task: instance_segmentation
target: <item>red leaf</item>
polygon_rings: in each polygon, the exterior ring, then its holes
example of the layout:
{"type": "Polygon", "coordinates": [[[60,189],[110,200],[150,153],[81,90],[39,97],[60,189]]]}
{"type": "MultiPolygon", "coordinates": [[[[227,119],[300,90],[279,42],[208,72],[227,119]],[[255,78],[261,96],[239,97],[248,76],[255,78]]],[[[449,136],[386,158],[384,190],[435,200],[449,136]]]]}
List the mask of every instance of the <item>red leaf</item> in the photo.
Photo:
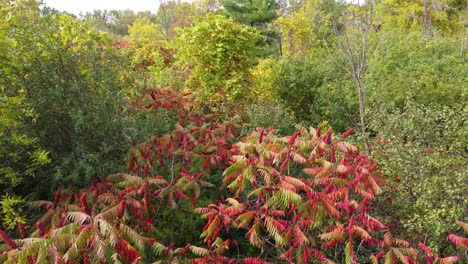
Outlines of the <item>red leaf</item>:
{"type": "Polygon", "coordinates": [[[38,222],[37,221],[36,226],[38,230],[39,236],[43,236],[45,233],[45,228],[43,222],[38,222]]]}
{"type": "Polygon", "coordinates": [[[301,131],[298,131],[294,133],[290,138],[288,142],[288,146],[292,146],[294,143],[296,139],[301,133],[301,131]]]}
{"type": "Polygon", "coordinates": [[[180,256],[186,253],[189,248],[191,245],[189,242],[178,254],[180,256]]]}
{"type": "Polygon", "coordinates": [[[333,163],[337,162],[336,161],[335,152],[335,146],[333,146],[330,151],[330,157],[329,161],[333,163]]]}
{"type": "Polygon", "coordinates": [[[61,192],[61,191],[60,187],[56,192],[56,193],[54,197],[54,204],[57,204],[59,201],[60,196],[61,192]]]}
{"type": "Polygon", "coordinates": [[[126,206],[126,202],[125,200],[121,200],[120,204],[119,205],[118,217],[120,220],[123,216],[125,212],[126,206]]]}
{"type": "Polygon", "coordinates": [[[426,254],[427,256],[432,257],[434,256],[434,254],[426,245],[421,242],[419,242],[418,245],[426,254]]]}
{"type": "Polygon", "coordinates": [[[450,234],[447,238],[457,245],[458,246],[464,248],[468,248],[468,238],[461,237],[453,234],[450,234]]]}
{"type": "Polygon", "coordinates": [[[281,165],[279,170],[280,172],[284,171],[284,169],[288,166],[289,160],[289,154],[283,162],[282,165],[281,165]]]}
{"type": "Polygon", "coordinates": [[[26,238],[28,235],[26,230],[23,224],[22,223],[18,223],[18,226],[19,232],[22,238],[26,238]]]}
{"type": "Polygon", "coordinates": [[[270,263],[266,261],[261,259],[255,258],[245,258],[244,260],[244,264],[267,264],[270,263]]]}
{"type": "Polygon", "coordinates": [[[345,139],[347,137],[352,133],[353,133],[355,129],[354,127],[350,129],[345,132],[341,135],[341,138],[345,139]]]}
{"type": "Polygon", "coordinates": [[[12,249],[16,249],[17,247],[16,243],[12,240],[9,237],[4,231],[0,229],[0,237],[5,243],[8,247],[12,249]]]}

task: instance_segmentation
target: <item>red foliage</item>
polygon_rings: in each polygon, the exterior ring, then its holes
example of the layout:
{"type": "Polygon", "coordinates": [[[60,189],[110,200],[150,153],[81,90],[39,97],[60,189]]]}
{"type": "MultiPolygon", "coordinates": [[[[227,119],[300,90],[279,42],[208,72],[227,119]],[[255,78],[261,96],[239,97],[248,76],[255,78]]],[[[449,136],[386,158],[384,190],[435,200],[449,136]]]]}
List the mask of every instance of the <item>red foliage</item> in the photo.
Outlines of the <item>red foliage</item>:
{"type": "Polygon", "coordinates": [[[91,264],[90,259],[88,255],[85,255],[83,262],[85,264],[90,264],[90,262],[91,264]]]}
{"type": "Polygon", "coordinates": [[[119,205],[118,217],[120,220],[123,216],[125,212],[126,206],[126,202],[125,200],[121,200],[120,204],[119,205]]]}
{"type": "Polygon", "coordinates": [[[16,243],[12,240],[10,238],[4,231],[0,229],[0,237],[4,242],[10,249],[16,249],[17,247],[16,243]]]}
{"type": "Polygon", "coordinates": [[[464,248],[468,248],[468,238],[463,237],[455,235],[456,234],[449,234],[447,238],[455,244],[460,247],[464,248]]]}
{"type": "Polygon", "coordinates": [[[36,227],[38,230],[39,237],[40,236],[44,236],[46,233],[45,226],[44,228],[44,223],[40,221],[36,222],[36,227]]]}
{"type": "MultiPolygon", "coordinates": [[[[383,233],[385,226],[381,222],[369,215],[369,203],[380,191],[382,180],[376,172],[377,166],[369,157],[361,153],[357,147],[333,137],[330,128],[325,134],[321,134],[319,129],[312,133],[302,130],[282,139],[275,137],[271,131],[265,134],[263,129],[257,129],[253,134],[246,137],[229,151],[235,159],[230,161],[231,166],[224,172],[224,186],[228,186],[234,196],[221,203],[215,203],[206,208],[197,209],[208,219],[202,232],[209,247],[224,229],[227,233],[232,226],[247,229],[246,236],[254,247],[265,247],[265,238],[275,243],[276,248],[281,250],[280,258],[293,262],[297,251],[301,250],[304,262],[316,260],[329,261],[321,249],[340,246],[347,248],[352,259],[356,259],[353,244],[355,240],[364,242],[371,246],[384,246],[384,241],[378,239],[377,233],[383,233]],[[318,237],[324,240],[319,247],[310,247],[310,237],[318,237]],[[295,176],[287,175],[294,170],[295,176]]],[[[399,243],[401,247],[409,246],[399,240],[391,240],[388,250],[392,250],[393,243],[399,243]]],[[[349,135],[353,130],[349,130],[342,137],[349,135]]]]}
{"type": "Polygon", "coordinates": [[[127,260],[132,262],[133,263],[134,263],[140,259],[141,259],[140,255],[136,249],[132,247],[129,243],[122,239],[120,239],[116,247],[116,251],[127,260]]]}
{"type": "Polygon", "coordinates": [[[267,264],[270,263],[266,261],[261,259],[255,258],[245,258],[244,260],[244,264],[267,264]]]}
{"type": "MultiPolygon", "coordinates": [[[[231,197],[223,197],[204,208],[196,208],[197,212],[204,215],[208,221],[201,232],[208,247],[193,263],[230,263],[263,264],[268,262],[260,258],[231,259],[223,256],[223,252],[228,249],[229,239],[219,244],[219,238],[233,228],[243,229],[251,245],[263,249],[269,247],[268,255],[291,262],[299,261],[331,263],[326,254],[334,248],[340,248],[340,252],[346,251],[354,262],[357,258],[354,247],[362,242],[372,251],[376,260],[380,260],[387,254],[397,254],[408,263],[417,263],[417,256],[410,254],[409,243],[393,237],[385,225],[370,215],[372,202],[381,190],[383,180],[377,170],[377,164],[355,146],[341,140],[352,134],[353,128],[334,138],[330,128],[323,135],[319,129],[309,131],[302,129],[288,137],[280,138],[275,136],[273,131],[259,128],[234,145],[228,143],[235,138],[237,127],[233,122],[220,123],[212,117],[206,117],[193,113],[188,106],[188,99],[173,89],[165,89],[158,87],[133,102],[133,106],[142,109],[165,109],[176,114],[181,122],[167,135],[133,145],[127,173],[111,175],[100,181],[96,181],[86,190],[57,190],[53,204],[43,203],[44,209],[49,210],[53,208],[54,215],[40,220],[35,224],[40,237],[67,223],[68,197],[73,197],[73,205],[81,210],[74,222],[79,222],[81,230],[97,231],[102,218],[119,234],[110,247],[127,263],[137,263],[141,261],[141,253],[126,240],[127,236],[137,234],[146,244],[154,244],[154,240],[145,237],[139,233],[151,234],[154,229],[154,219],[158,219],[158,207],[167,204],[176,209],[183,200],[191,201],[194,208],[199,196],[210,184],[204,180],[215,169],[223,169],[223,187],[230,191],[231,197]],[[133,228],[133,232],[121,232],[129,227],[133,228]],[[122,220],[127,209],[129,219],[122,220]]],[[[191,248],[190,243],[179,249],[173,243],[161,250],[166,258],[175,258],[186,253],[191,248]]],[[[427,263],[432,263],[440,258],[421,243],[420,245],[427,258],[427,263]]],[[[459,246],[467,247],[467,238],[450,235],[449,239],[459,246]]],[[[13,250],[17,245],[0,229],[0,235],[5,243],[13,250]]],[[[93,247],[97,242],[92,234],[86,243],[87,247],[93,247]]],[[[18,224],[22,238],[28,236],[23,226],[18,224]]],[[[84,263],[89,262],[89,256],[85,254],[84,263]]]]}
{"type": "Polygon", "coordinates": [[[53,203],[56,204],[59,202],[61,191],[60,187],[56,192],[56,194],[55,194],[53,203]]]}
{"type": "Polygon", "coordinates": [[[18,222],[18,226],[19,232],[22,238],[26,238],[28,235],[27,231],[25,227],[22,223],[18,222]]]}
{"type": "Polygon", "coordinates": [[[348,137],[348,136],[354,132],[355,128],[354,127],[350,129],[345,132],[341,135],[341,138],[344,139],[348,137]]]}

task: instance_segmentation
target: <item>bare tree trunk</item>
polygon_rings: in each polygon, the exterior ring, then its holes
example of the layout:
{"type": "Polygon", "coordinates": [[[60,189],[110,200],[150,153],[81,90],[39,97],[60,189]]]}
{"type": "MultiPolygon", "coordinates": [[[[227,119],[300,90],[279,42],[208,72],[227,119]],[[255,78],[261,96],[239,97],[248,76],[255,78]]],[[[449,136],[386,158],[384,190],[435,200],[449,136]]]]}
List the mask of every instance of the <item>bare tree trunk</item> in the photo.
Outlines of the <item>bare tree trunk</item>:
{"type": "Polygon", "coordinates": [[[428,42],[431,35],[431,23],[429,15],[430,15],[429,13],[428,0],[424,0],[423,4],[424,6],[424,12],[423,23],[425,38],[426,43],[428,42]]]}
{"type": "MultiPolygon", "coordinates": [[[[464,15],[460,15],[460,20],[463,26],[461,36],[461,42],[460,55],[463,60],[463,58],[465,50],[465,40],[467,32],[466,28],[467,22],[464,15]]],[[[464,10],[465,14],[468,12],[468,2],[465,6],[464,10]]]]}
{"type": "Polygon", "coordinates": [[[360,117],[361,133],[364,139],[365,149],[368,154],[370,154],[370,150],[369,141],[366,131],[365,116],[365,98],[364,89],[361,78],[357,76],[355,76],[355,80],[357,88],[358,88],[359,106],[360,117]]]}
{"type": "MultiPolygon", "coordinates": [[[[339,39],[338,44],[339,52],[341,53],[345,63],[344,68],[352,77],[355,83],[358,94],[359,106],[360,126],[361,134],[363,139],[366,152],[370,155],[371,151],[368,136],[366,132],[365,111],[365,91],[364,78],[367,71],[369,56],[374,56],[369,52],[370,45],[369,40],[372,28],[374,12],[374,2],[371,0],[366,2],[369,6],[369,11],[368,16],[360,16],[362,24],[356,26],[355,20],[347,21],[345,23],[345,29],[343,32],[339,32],[336,26],[336,21],[333,21],[333,25],[335,34],[339,39]]],[[[377,52],[377,46],[372,53],[377,52]]]]}

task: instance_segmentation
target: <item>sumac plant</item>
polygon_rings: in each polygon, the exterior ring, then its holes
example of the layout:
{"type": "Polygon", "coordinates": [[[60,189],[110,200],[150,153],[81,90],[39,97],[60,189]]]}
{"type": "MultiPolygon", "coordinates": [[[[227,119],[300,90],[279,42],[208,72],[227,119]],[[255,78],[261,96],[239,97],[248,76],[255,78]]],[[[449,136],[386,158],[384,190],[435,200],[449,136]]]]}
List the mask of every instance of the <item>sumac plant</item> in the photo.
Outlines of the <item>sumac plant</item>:
{"type": "MultiPolygon", "coordinates": [[[[405,240],[394,237],[387,227],[371,215],[372,203],[384,184],[377,165],[355,146],[343,140],[352,130],[347,131],[340,137],[333,136],[331,129],[324,133],[319,129],[301,129],[291,136],[277,137],[272,129],[266,130],[258,128],[235,144],[237,125],[231,122],[221,122],[212,117],[201,116],[190,111],[187,100],[173,89],[156,88],[134,102],[134,106],[151,110],[163,108],[174,113],[180,121],[171,133],[132,146],[127,172],[96,179],[88,189],[77,189],[73,183],[67,188],[57,190],[53,200],[32,202],[30,206],[44,210],[43,215],[30,227],[18,224],[21,239],[11,239],[8,234],[0,230],[0,263],[150,263],[154,261],[158,263],[279,263],[419,263],[420,258],[428,263],[455,263],[459,257],[441,258],[423,244],[413,249],[405,240]],[[177,212],[184,204],[208,219],[200,233],[200,238],[195,241],[174,241],[158,223],[163,217],[164,208],[177,212]],[[253,247],[259,249],[257,256],[242,250],[239,234],[253,247]],[[213,197],[213,201],[200,205],[200,198],[213,197]]],[[[466,238],[451,235],[447,238],[462,248],[466,248],[466,238]]],[[[177,224],[169,221],[168,226],[177,224]]]]}
{"type": "MultiPolygon", "coordinates": [[[[220,256],[212,253],[213,249],[226,245],[219,236],[223,233],[228,233],[233,229],[242,229],[252,246],[260,248],[262,253],[259,257],[246,259],[246,263],[258,263],[283,261],[293,263],[418,263],[418,252],[409,246],[407,241],[394,237],[385,225],[370,215],[373,199],[381,192],[382,178],[378,166],[355,146],[342,140],[350,134],[352,130],[347,131],[340,137],[333,137],[331,129],[322,134],[320,129],[301,129],[289,137],[276,137],[272,130],[258,129],[233,146],[230,166],[224,171],[223,186],[229,189],[233,196],[196,210],[208,219],[202,234],[209,250],[205,256],[197,261],[204,263],[218,262],[220,256]]],[[[437,259],[441,263],[454,263],[457,257],[437,259]]]]}
{"type": "Polygon", "coordinates": [[[34,207],[40,208],[46,212],[34,225],[33,231],[27,236],[23,227],[24,239],[12,240],[2,231],[0,235],[6,243],[0,246],[0,262],[15,263],[41,263],[45,262],[64,263],[107,263],[111,262],[132,263],[143,263],[157,259],[177,262],[179,256],[187,252],[200,253],[197,247],[185,243],[181,249],[172,244],[165,246],[151,237],[154,233],[154,222],[158,220],[160,208],[167,205],[175,210],[182,201],[190,201],[194,209],[198,198],[203,189],[214,186],[204,179],[214,168],[222,171],[224,160],[229,160],[230,139],[234,138],[237,124],[228,122],[218,122],[212,118],[190,113],[184,97],[171,90],[158,87],[134,102],[134,106],[156,110],[163,108],[176,114],[180,121],[172,132],[162,137],[154,137],[149,141],[133,145],[127,173],[114,174],[95,181],[88,189],[76,190],[72,183],[69,189],[58,190],[53,201],[38,201],[30,204],[34,207]]]}

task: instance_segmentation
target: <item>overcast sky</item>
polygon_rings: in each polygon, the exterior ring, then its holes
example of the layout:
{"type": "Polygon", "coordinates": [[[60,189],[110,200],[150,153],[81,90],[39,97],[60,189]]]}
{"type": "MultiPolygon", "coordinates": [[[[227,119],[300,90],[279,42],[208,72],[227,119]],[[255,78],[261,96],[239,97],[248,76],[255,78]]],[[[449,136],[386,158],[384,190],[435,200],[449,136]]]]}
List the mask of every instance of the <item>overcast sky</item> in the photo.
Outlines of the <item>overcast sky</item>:
{"type": "Polygon", "coordinates": [[[77,15],[82,12],[92,11],[98,9],[110,9],[108,10],[114,9],[118,10],[129,9],[136,11],[148,11],[156,12],[157,9],[161,0],[42,0],[46,5],[62,11],[66,11],[77,15]]]}

